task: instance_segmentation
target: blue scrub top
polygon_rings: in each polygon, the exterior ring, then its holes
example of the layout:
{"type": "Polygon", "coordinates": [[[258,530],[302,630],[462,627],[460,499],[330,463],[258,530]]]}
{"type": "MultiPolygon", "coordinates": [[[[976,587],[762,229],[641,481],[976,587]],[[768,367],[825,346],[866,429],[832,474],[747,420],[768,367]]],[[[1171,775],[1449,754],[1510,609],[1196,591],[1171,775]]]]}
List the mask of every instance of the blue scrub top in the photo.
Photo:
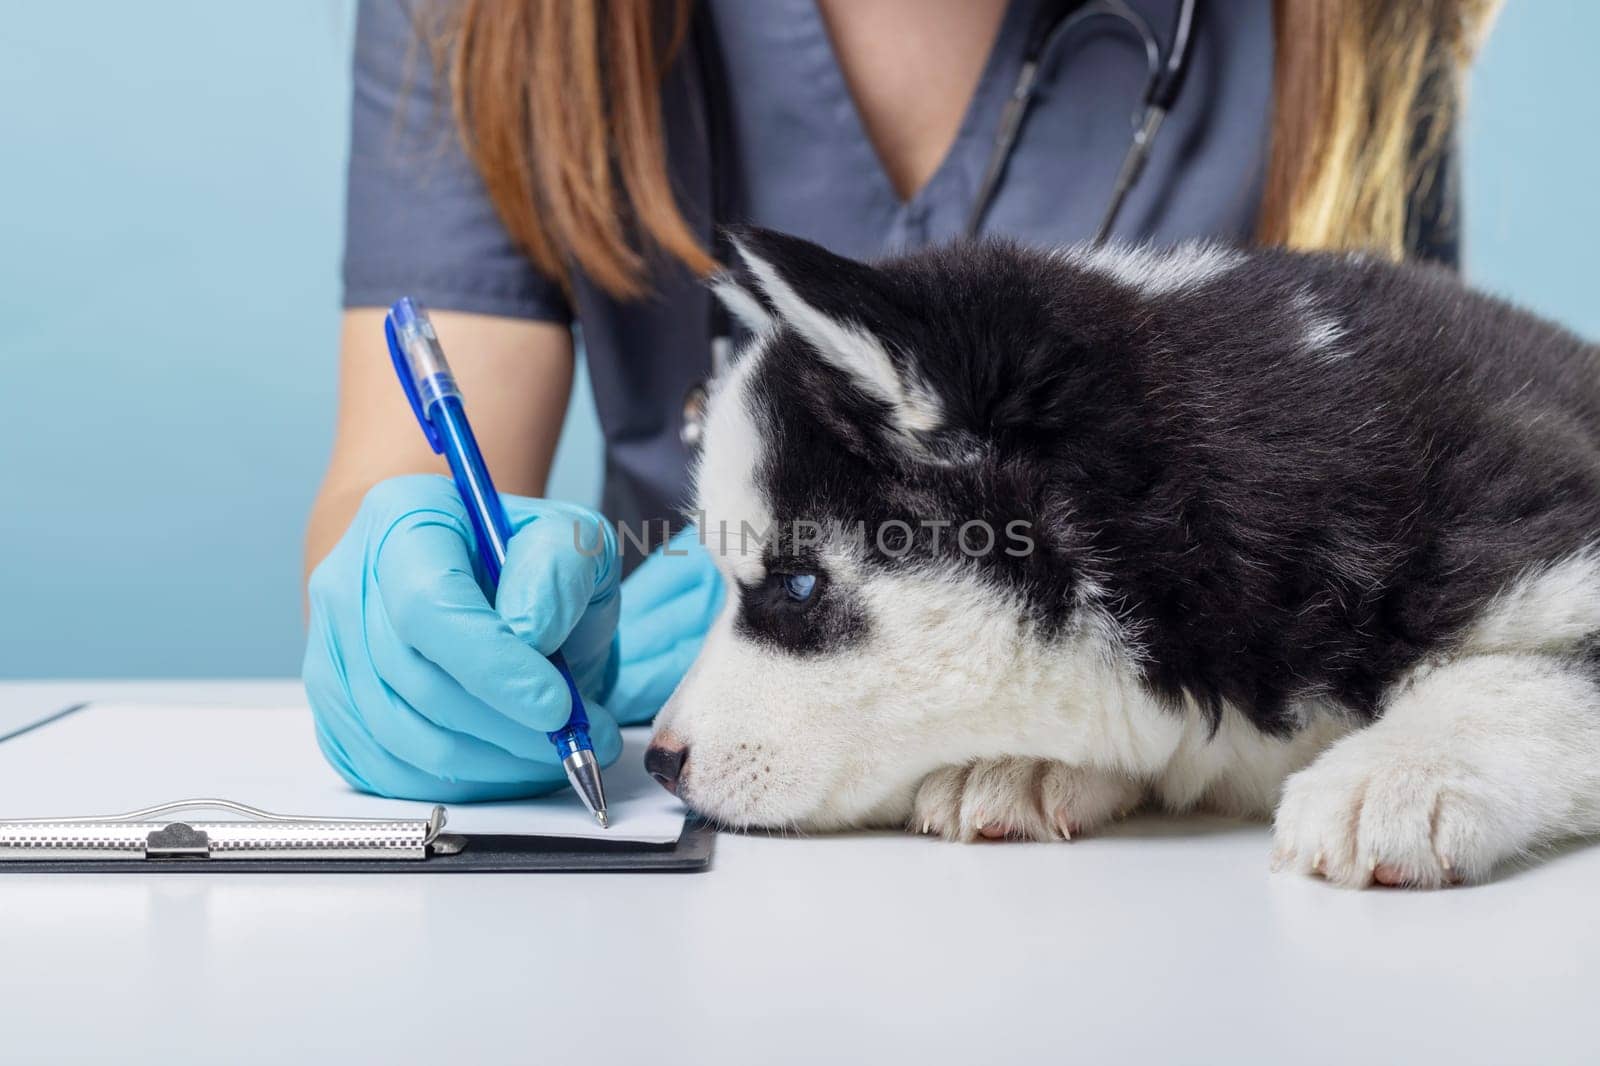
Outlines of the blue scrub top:
{"type": "MultiPolygon", "coordinates": [[[[702,286],[680,268],[661,271],[653,299],[619,304],[579,274],[570,301],[512,244],[460,146],[426,52],[416,41],[411,6],[403,0],[363,0],[357,26],[344,271],[345,306],[385,306],[406,293],[436,308],[578,324],[607,448],[603,509],[614,522],[681,520],[689,455],[680,440],[684,396],[709,373],[710,304],[702,286]]],[[[956,138],[934,176],[907,201],[896,195],[865,131],[814,0],[701,0],[708,3],[716,64],[696,54],[708,38],[691,36],[662,88],[670,173],[686,216],[710,248],[715,203],[728,218],[788,231],[860,259],[959,235],[987,162],[1002,106],[1015,83],[1025,45],[1045,0],[1012,0],[956,138]],[[712,177],[712,127],[728,130],[720,191],[712,177]],[[719,69],[726,86],[725,111],[708,108],[704,77],[719,69]]],[[[1271,0],[1229,0],[1200,4],[1185,88],[1117,222],[1114,238],[1165,242],[1200,236],[1247,242],[1253,233],[1268,151],[1273,59],[1271,0]]],[[[982,232],[1050,245],[1085,239],[1096,229],[1126,147],[1145,78],[1143,54],[1131,32],[1118,22],[1096,18],[1071,34],[1046,70],[982,232]]],[[[1164,40],[1179,0],[1128,0],[1164,40]]],[[[1438,225],[1427,225],[1419,251],[1454,260],[1453,237],[1438,225]]]]}

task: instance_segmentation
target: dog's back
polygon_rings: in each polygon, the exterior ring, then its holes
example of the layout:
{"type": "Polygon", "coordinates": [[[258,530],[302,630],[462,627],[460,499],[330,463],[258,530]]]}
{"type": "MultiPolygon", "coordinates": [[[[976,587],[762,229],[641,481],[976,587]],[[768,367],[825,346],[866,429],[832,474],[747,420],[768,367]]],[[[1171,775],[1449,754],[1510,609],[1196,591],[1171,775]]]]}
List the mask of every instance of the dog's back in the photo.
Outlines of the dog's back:
{"type": "Polygon", "coordinates": [[[1600,532],[1600,349],[1502,302],[1467,290],[1448,272],[1347,256],[1227,252],[1200,247],[1167,255],[1099,250],[1030,261],[1064,292],[1056,311],[1061,336],[1094,338],[1040,357],[1076,361],[1082,373],[1060,379],[1078,424],[1063,425],[1052,463],[1061,470],[1105,470],[1104,476],[1069,476],[1075,515],[1131,565],[1112,568],[1126,624],[1145,634],[1153,682],[1167,691],[1243,706],[1264,729],[1288,727],[1287,704],[1297,693],[1320,688],[1359,713],[1373,714],[1383,690],[1402,670],[1460,639],[1496,591],[1529,569],[1581,558],[1600,532]]]}

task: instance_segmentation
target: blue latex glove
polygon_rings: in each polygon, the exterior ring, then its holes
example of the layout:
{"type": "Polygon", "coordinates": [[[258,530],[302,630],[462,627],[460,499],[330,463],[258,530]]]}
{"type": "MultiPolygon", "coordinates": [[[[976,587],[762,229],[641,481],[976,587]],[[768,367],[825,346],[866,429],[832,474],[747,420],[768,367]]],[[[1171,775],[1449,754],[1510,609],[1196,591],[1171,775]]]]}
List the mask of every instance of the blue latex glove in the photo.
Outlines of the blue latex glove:
{"type": "Polygon", "coordinates": [[[601,516],[575,505],[503,495],[514,532],[494,605],[482,591],[469,519],[450,479],[421,474],[382,481],[368,493],[346,534],[313,573],[309,585],[310,629],[303,674],[321,748],[331,763],[353,787],[380,795],[448,802],[511,798],[543,793],[567,784],[556,750],[545,734],[566,724],[572,705],[564,681],[545,656],[560,648],[586,701],[594,749],[602,764],[611,764],[622,751],[616,722],[599,702],[615,680],[619,573],[614,534],[601,516]],[[574,522],[586,552],[574,545],[574,522]]]}
{"type": "Polygon", "coordinates": [[[698,654],[723,599],[723,580],[693,526],[685,529],[644,561],[622,584],[622,605],[619,625],[621,661],[619,674],[607,704],[621,724],[649,722],[666,702],[698,654]]]}

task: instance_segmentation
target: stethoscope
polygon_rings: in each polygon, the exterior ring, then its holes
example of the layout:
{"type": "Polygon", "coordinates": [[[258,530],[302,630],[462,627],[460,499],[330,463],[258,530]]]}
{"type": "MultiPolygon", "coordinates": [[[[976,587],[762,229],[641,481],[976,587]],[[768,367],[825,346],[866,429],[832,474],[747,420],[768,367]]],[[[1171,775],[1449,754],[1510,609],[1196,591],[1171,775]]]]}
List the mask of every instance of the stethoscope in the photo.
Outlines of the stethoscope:
{"type": "Polygon", "coordinates": [[[1090,0],[1030,36],[1016,84],[1002,113],[987,166],[967,218],[963,235],[975,238],[997,192],[1036,92],[1040,73],[1069,34],[1093,18],[1113,18],[1133,31],[1145,52],[1147,77],[1140,110],[1135,116],[1131,142],[1120,167],[1107,208],[1092,241],[1097,245],[1106,241],[1127,196],[1141,176],[1158,131],[1177,100],[1186,77],[1197,0],[1180,0],[1166,54],[1148,22],[1123,0],[1090,0]]]}
{"type": "MultiPolygon", "coordinates": [[[[1015,85],[1002,111],[990,155],[963,229],[965,238],[977,236],[1002,182],[1044,70],[1068,35],[1094,18],[1114,18],[1133,32],[1145,54],[1147,77],[1140,107],[1135,113],[1131,141],[1120,166],[1107,207],[1091,242],[1099,245],[1106,240],[1128,195],[1142,174],[1160,128],[1179,97],[1186,77],[1198,0],[1180,0],[1168,46],[1165,50],[1147,20],[1122,0],[1090,0],[1062,13],[1059,5],[1050,5],[1056,17],[1037,26],[1030,35],[1015,85]]],[[[693,385],[685,396],[680,438],[691,453],[700,445],[709,381],[722,372],[732,343],[725,314],[714,305],[711,338],[712,377],[693,385]]],[[[719,67],[701,64],[712,128],[714,203],[717,208],[726,203],[718,150],[727,127],[717,94],[724,90],[719,67]]],[[[710,60],[711,35],[702,36],[700,53],[710,60]]],[[[716,209],[718,219],[727,215],[716,209]]]]}

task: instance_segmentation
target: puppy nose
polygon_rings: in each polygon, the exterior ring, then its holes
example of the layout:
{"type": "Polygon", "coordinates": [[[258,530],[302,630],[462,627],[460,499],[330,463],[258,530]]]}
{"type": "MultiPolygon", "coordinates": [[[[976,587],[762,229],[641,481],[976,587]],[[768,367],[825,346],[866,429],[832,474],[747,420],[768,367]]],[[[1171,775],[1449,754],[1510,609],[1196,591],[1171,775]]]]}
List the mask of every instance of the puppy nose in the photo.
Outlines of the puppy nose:
{"type": "Polygon", "coordinates": [[[669,791],[677,795],[679,781],[688,758],[688,746],[669,733],[662,733],[653,740],[645,755],[645,766],[650,775],[669,791]]]}

